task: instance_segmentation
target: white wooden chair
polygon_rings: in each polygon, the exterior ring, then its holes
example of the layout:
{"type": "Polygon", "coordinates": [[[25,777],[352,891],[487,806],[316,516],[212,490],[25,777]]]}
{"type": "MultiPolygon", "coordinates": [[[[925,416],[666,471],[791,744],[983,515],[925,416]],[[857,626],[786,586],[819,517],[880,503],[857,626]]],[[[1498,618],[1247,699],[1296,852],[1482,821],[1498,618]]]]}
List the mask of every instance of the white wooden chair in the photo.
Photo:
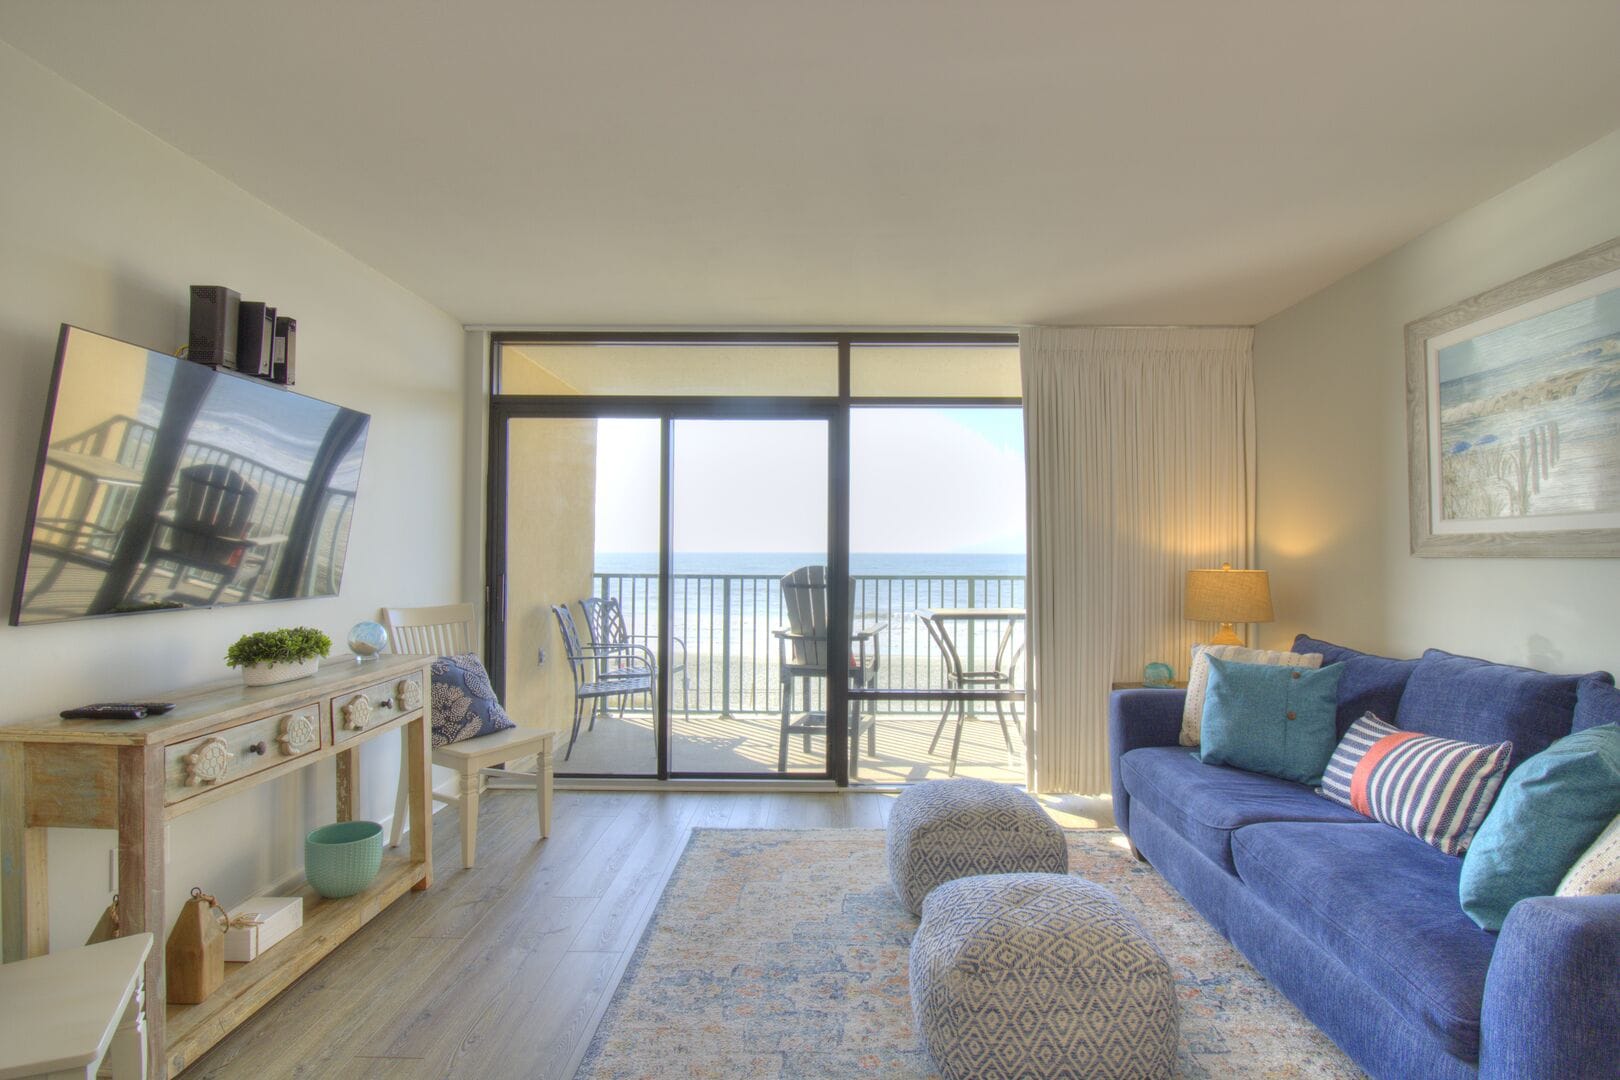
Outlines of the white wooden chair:
{"type": "MultiPolygon", "coordinates": [[[[533,779],[537,790],[540,838],[549,837],[553,781],[552,748],[556,732],[517,727],[432,749],[432,763],[456,771],[460,781],[459,797],[432,792],[435,800],[460,806],[463,866],[474,867],[480,791],[485,770],[530,755],[537,755],[537,770],[534,775],[502,770],[501,777],[533,779]]],[[[451,656],[475,651],[474,608],[468,603],[432,607],[384,609],[384,621],[395,653],[451,656]]],[[[391,846],[399,846],[408,812],[407,799],[406,762],[402,756],[400,784],[391,834],[391,846]]]]}

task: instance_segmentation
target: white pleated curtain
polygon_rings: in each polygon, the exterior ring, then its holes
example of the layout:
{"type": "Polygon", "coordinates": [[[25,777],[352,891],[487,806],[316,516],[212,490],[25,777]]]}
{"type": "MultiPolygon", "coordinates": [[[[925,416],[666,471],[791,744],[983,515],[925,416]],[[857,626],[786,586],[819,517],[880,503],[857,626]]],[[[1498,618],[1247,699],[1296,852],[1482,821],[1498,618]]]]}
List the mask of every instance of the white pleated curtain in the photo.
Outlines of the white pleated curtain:
{"type": "Polygon", "coordinates": [[[1191,646],[1213,629],[1181,618],[1185,570],[1220,566],[1249,567],[1253,550],[1254,435],[1250,329],[1032,328],[1020,336],[1026,431],[1029,559],[1027,599],[1032,698],[1031,788],[1048,792],[1100,793],[1109,790],[1106,720],[1111,682],[1140,680],[1145,662],[1166,661],[1185,679],[1191,646]]]}

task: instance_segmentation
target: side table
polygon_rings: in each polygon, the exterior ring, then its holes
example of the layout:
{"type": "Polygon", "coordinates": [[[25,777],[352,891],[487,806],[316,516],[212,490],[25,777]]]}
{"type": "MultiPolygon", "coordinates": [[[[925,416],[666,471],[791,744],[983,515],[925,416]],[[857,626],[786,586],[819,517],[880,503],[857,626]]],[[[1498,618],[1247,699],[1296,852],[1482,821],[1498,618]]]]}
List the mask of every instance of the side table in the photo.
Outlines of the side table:
{"type": "Polygon", "coordinates": [[[151,932],[139,934],[0,965],[0,1074],[0,1080],[35,1078],[94,1080],[104,1063],[114,1080],[145,1080],[147,1069],[144,1007],[144,964],[155,940],[151,932]]]}

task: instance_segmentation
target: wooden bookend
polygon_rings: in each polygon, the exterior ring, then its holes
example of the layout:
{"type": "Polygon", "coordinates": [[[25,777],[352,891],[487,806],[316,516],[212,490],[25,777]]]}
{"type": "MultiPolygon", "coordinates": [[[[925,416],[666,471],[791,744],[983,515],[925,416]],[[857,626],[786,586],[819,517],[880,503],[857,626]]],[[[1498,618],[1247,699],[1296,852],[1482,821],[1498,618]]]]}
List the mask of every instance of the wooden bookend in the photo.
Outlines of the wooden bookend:
{"type": "Polygon", "coordinates": [[[214,898],[194,887],[191,899],[184,904],[174,929],[166,942],[167,999],[170,1003],[193,1004],[202,1002],[224,982],[225,960],[223,913],[214,898]]]}

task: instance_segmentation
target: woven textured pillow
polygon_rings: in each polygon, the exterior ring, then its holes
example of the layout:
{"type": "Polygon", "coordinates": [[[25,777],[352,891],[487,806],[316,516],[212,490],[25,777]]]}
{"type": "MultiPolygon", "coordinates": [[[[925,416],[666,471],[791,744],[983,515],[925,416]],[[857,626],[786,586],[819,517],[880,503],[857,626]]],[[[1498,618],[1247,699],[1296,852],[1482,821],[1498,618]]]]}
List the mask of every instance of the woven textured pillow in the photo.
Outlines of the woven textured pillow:
{"type": "Polygon", "coordinates": [[[1185,746],[1198,746],[1201,740],[1201,724],[1210,673],[1207,658],[1211,657],[1242,663],[1313,669],[1321,667],[1323,659],[1321,654],[1299,654],[1288,652],[1251,649],[1234,645],[1195,645],[1192,650],[1192,658],[1184,704],[1180,743],[1185,746]]]}
{"type": "Polygon", "coordinates": [[[1211,764],[1222,764],[1307,785],[1319,785],[1325,766],[1336,747],[1336,701],[1343,663],[1313,670],[1248,664],[1209,657],[1210,676],[1201,731],[1200,761],[1211,764]]]}
{"type": "Polygon", "coordinates": [[[1620,817],[1616,817],[1582,855],[1561,881],[1555,893],[1559,896],[1582,896],[1620,893],[1620,817]]]}
{"type": "Polygon", "coordinates": [[[1405,831],[1447,854],[1462,855],[1486,817],[1508,771],[1513,750],[1512,743],[1478,744],[1401,731],[1369,712],[1354,722],[1335,750],[1324,773],[1319,793],[1374,819],[1405,831]]]}
{"type": "Polygon", "coordinates": [[[432,742],[437,747],[515,727],[497,699],[488,675],[475,653],[437,658],[432,665],[431,714],[432,742]]]}

